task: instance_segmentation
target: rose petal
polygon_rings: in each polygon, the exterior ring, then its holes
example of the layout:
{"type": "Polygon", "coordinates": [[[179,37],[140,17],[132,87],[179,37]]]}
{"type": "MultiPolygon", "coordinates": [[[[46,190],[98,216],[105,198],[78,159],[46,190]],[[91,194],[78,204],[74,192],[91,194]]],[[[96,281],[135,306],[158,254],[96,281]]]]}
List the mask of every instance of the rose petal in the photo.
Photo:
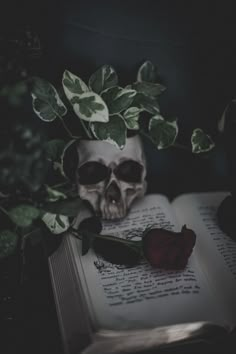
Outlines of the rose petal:
{"type": "Polygon", "coordinates": [[[196,235],[192,230],[188,229],[184,226],[179,234],[175,232],[157,228],[149,230],[145,233],[142,241],[143,251],[144,255],[148,261],[152,266],[168,269],[182,269],[187,265],[188,259],[192,252],[196,239],[196,235]]]}

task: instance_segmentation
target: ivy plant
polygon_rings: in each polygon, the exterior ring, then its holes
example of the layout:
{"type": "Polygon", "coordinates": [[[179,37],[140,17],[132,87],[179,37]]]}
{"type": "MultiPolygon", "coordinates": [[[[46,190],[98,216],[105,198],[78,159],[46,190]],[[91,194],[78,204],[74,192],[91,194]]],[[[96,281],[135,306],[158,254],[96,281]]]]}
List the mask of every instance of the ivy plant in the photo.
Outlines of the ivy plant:
{"type": "MultiPolygon", "coordinates": [[[[37,77],[33,79],[32,99],[34,111],[38,117],[44,121],[51,122],[56,119],[60,120],[71,138],[76,140],[82,137],[89,139],[95,139],[105,141],[117,146],[120,150],[124,147],[128,132],[132,132],[144,135],[155,145],[157,149],[164,149],[175,145],[179,130],[177,119],[172,117],[168,118],[163,116],[160,108],[159,99],[160,95],[166,90],[165,86],[158,82],[158,71],[156,66],[149,61],[145,61],[138,70],[135,81],[123,87],[119,84],[118,76],[114,68],[109,65],[104,65],[91,75],[86,84],[79,76],[65,69],[62,78],[62,88],[56,89],[52,84],[45,80],[37,77]],[[71,115],[71,110],[73,114],[73,119],[78,121],[78,126],[82,127],[82,132],[79,128],[71,132],[67,119],[68,114],[71,115]],[[144,124],[146,119],[148,119],[148,124],[144,124]],[[142,128],[147,125],[146,129],[142,128]]],[[[210,151],[214,146],[212,139],[199,128],[195,128],[190,138],[191,144],[191,149],[193,153],[198,153],[210,151]]]]}
{"type": "MultiPolygon", "coordinates": [[[[106,141],[122,149],[130,132],[140,134],[148,138],[158,150],[176,146],[179,131],[178,120],[174,117],[164,117],[161,111],[159,99],[166,89],[159,81],[158,68],[149,61],[145,61],[138,70],[135,81],[123,87],[119,82],[118,76],[114,68],[109,65],[104,65],[91,75],[87,83],[69,70],[64,71],[60,87],[56,87],[45,79],[31,76],[13,83],[1,86],[0,93],[0,100],[9,100],[14,92],[14,102],[18,116],[8,120],[10,126],[1,133],[0,143],[2,147],[0,157],[1,168],[0,181],[0,260],[6,258],[18,250],[24,253],[25,244],[27,240],[37,244],[44,238],[45,230],[56,235],[61,234],[69,228],[72,220],[84,206],[84,202],[78,197],[76,189],[73,183],[68,177],[66,170],[67,157],[75,143],[82,138],[106,141]],[[31,95],[33,111],[45,124],[51,124],[57,120],[61,122],[68,136],[65,140],[58,137],[46,140],[40,132],[29,124],[24,122],[19,106],[22,96],[29,91],[31,95]],[[72,130],[70,124],[71,120],[75,123],[72,130]],[[48,175],[52,176],[51,181],[47,180],[48,175]]],[[[210,151],[214,146],[213,140],[198,127],[193,131],[189,140],[191,144],[191,151],[195,154],[210,151]]],[[[5,116],[6,112],[1,110],[1,116],[5,116]]]]}

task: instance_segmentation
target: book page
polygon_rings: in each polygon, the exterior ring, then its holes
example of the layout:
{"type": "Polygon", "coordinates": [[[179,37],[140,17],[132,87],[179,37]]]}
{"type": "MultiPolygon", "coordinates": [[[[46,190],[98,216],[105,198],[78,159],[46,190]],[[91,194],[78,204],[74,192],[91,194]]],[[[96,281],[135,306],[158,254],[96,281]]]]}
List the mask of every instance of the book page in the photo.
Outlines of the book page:
{"type": "Polygon", "coordinates": [[[194,251],[197,259],[205,274],[212,290],[212,296],[218,300],[224,308],[225,314],[225,320],[230,322],[232,325],[236,325],[236,242],[221,231],[217,223],[217,210],[220,204],[229,193],[221,192],[212,192],[208,193],[199,193],[181,196],[177,198],[173,203],[179,222],[194,230],[197,236],[196,246],[194,251]]]}
{"type": "MultiPolygon", "coordinates": [[[[80,277],[84,277],[83,286],[94,328],[121,329],[129,329],[146,328],[156,326],[195,321],[206,321],[213,318],[216,323],[221,323],[222,319],[216,309],[216,305],[210,297],[206,282],[197,269],[194,256],[190,257],[188,265],[183,271],[169,271],[153,268],[145,260],[136,266],[132,267],[110,264],[90,250],[85,256],[81,256],[81,242],[73,239],[76,262],[80,277]]],[[[158,195],[150,195],[141,200],[137,201],[126,218],[120,221],[104,222],[103,233],[131,239],[138,239],[147,226],[155,226],[178,231],[180,229],[171,211],[169,203],[165,197],[158,195]]]]}

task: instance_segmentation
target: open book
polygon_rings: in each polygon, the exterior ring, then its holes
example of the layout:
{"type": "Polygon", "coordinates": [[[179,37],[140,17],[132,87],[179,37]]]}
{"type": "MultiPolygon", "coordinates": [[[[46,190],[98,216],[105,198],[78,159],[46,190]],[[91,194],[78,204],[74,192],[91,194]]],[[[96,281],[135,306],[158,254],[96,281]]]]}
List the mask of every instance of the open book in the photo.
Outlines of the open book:
{"type": "MultiPolygon", "coordinates": [[[[217,225],[216,214],[218,206],[229,193],[223,192],[184,194],[169,202],[165,195],[151,194],[135,202],[127,217],[120,221],[107,221],[103,223],[103,233],[136,240],[149,225],[172,230],[180,231],[183,224],[195,231],[197,237],[196,244],[185,270],[169,271],[153,268],[144,261],[132,268],[108,263],[91,249],[86,255],[81,256],[81,241],[68,234],[59,248],[49,259],[50,270],[61,330],[66,353],[78,353],[83,349],[82,353],[122,353],[121,344],[125,345],[125,337],[134,338],[137,332],[140,344],[152,347],[192,338],[201,333],[200,329],[210,327],[205,325],[212,323],[212,329],[219,328],[230,330],[236,325],[236,243],[223,233],[217,225]],[[110,349],[99,349],[97,342],[110,344],[110,349]],[[155,332],[155,341],[149,336],[155,332]],[[111,349],[112,341],[116,349],[111,349]],[[172,340],[170,333],[175,333],[172,340]],[[120,338],[119,345],[115,341],[120,338]],[[163,332],[169,334],[163,336],[163,332]]],[[[129,341],[126,351],[135,352],[129,341]]]]}

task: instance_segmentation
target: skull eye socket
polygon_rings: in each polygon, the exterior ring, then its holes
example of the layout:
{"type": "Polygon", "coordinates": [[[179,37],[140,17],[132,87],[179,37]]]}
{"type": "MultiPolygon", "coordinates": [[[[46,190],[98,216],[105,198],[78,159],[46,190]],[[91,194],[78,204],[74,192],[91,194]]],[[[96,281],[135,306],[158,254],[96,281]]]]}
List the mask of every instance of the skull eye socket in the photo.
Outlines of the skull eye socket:
{"type": "Polygon", "coordinates": [[[95,184],[100,182],[108,178],[110,174],[110,169],[106,166],[98,162],[93,161],[83,164],[78,170],[78,179],[80,184],[84,185],[95,184]]]}
{"type": "Polygon", "coordinates": [[[125,182],[132,183],[140,183],[142,179],[143,166],[139,163],[135,161],[131,160],[126,160],[120,164],[115,168],[114,173],[118,179],[119,179],[125,182]]]}

